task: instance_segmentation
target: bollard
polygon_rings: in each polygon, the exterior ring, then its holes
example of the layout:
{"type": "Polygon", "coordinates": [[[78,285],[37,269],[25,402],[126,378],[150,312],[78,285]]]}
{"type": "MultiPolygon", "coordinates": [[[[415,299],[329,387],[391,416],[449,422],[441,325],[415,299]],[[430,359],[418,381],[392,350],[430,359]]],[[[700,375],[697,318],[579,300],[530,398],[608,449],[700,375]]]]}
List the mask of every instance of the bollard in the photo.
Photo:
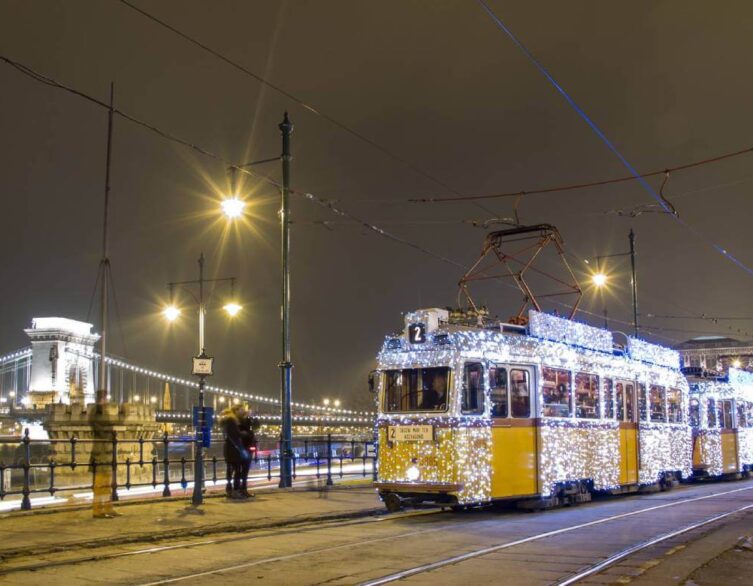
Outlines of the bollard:
{"type": "Polygon", "coordinates": [[[271,481],[272,477],[271,468],[271,453],[267,456],[267,461],[268,481],[271,481]]]}
{"type": "Polygon", "coordinates": [[[331,469],[332,450],[331,435],[332,434],[328,434],[327,439],[327,475],[326,486],[332,486],[333,484],[331,469]]]}
{"type": "Polygon", "coordinates": [[[118,491],[117,474],[118,463],[117,459],[118,451],[117,431],[112,431],[112,446],[111,469],[112,474],[111,487],[111,500],[116,503],[119,499],[118,491]]]}
{"type": "Polygon", "coordinates": [[[292,457],[292,479],[295,480],[296,478],[296,463],[297,457],[295,453],[296,452],[293,452],[292,457]]]}
{"type": "Polygon", "coordinates": [[[127,458],[125,463],[126,465],[126,481],[125,486],[127,490],[130,490],[131,484],[131,463],[130,458],[127,458]]]}
{"type": "Polygon", "coordinates": [[[31,510],[30,493],[30,469],[31,461],[29,429],[27,427],[24,432],[24,436],[22,441],[24,446],[23,482],[21,510],[31,510]]]}
{"type": "Polygon", "coordinates": [[[152,476],[152,487],[155,489],[158,483],[157,478],[157,472],[158,460],[156,454],[154,454],[151,462],[152,476]]]}
{"type": "Polygon", "coordinates": [[[169,456],[168,452],[169,444],[168,434],[165,430],[163,438],[163,465],[164,471],[163,478],[164,486],[162,494],[163,497],[171,497],[169,474],[169,456]]]}
{"type": "Polygon", "coordinates": [[[71,470],[75,470],[77,465],[76,460],[76,453],[77,437],[75,436],[70,439],[71,445],[71,462],[70,464],[71,470]]]}
{"type": "Polygon", "coordinates": [[[309,458],[308,453],[308,441],[306,438],[304,441],[304,460],[307,462],[309,458]]]}

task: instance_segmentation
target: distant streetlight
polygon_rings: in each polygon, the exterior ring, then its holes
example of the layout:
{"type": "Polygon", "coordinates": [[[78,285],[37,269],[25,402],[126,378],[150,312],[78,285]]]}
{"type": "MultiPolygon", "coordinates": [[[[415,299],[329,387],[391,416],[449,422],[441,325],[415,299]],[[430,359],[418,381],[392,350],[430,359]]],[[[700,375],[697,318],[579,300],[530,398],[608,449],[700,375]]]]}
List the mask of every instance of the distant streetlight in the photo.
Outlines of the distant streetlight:
{"type": "Polygon", "coordinates": [[[150,399],[150,403],[152,404],[156,404],[157,402],[157,397],[155,396],[151,396],[150,399]]]}
{"type": "Polygon", "coordinates": [[[341,401],[339,399],[335,399],[334,402],[334,406],[335,408],[339,408],[341,404],[341,401]]]}
{"type": "Polygon", "coordinates": [[[136,394],[133,398],[135,402],[139,402],[141,398],[140,395],[136,394]]]}
{"type": "MultiPolygon", "coordinates": [[[[635,251],[635,235],[632,228],[629,233],[629,252],[598,256],[596,258],[596,273],[592,274],[591,279],[593,285],[602,291],[602,299],[603,297],[603,290],[607,283],[608,279],[607,275],[601,270],[601,261],[606,258],[620,257],[629,256],[631,263],[631,284],[632,294],[633,316],[634,336],[637,338],[639,334],[638,315],[638,298],[636,272],[635,260],[636,256],[635,251]]],[[[608,328],[606,303],[604,301],[604,327],[608,328]]],[[[591,264],[586,260],[586,264],[591,264]]]]}
{"type": "Polygon", "coordinates": [[[233,220],[239,218],[243,215],[243,211],[245,207],[245,202],[236,197],[224,199],[221,203],[221,207],[224,214],[228,219],[233,220]]]}
{"type": "MultiPolygon", "coordinates": [[[[180,313],[174,303],[174,292],[176,287],[187,289],[198,303],[199,333],[198,355],[193,358],[193,374],[199,378],[199,384],[196,441],[196,455],[194,463],[194,485],[192,497],[192,504],[197,507],[203,503],[204,474],[204,429],[206,420],[204,387],[206,376],[213,375],[213,358],[206,354],[205,343],[205,326],[206,304],[204,293],[204,284],[211,283],[229,282],[231,286],[231,299],[234,298],[234,289],[235,277],[208,279],[204,279],[204,257],[203,252],[198,259],[199,269],[199,280],[194,280],[168,283],[170,294],[170,305],[162,312],[169,321],[174,321],[180,313]],[[199,294],[197,298],[188,287],[192,285],[198,285],[199,294]]],[[[242,307],[233,301],[226,304],[225,309],[229,315],[235,316],[242,307]]]]}
{"type": "Polygon", "coordinates": [[[735,368],[739,368],[742,366],[742,362],[738,359],[736,359],[732,361],[732,366],[735,368]]]}
{"type": "Polygon", "coordinates": [[[322,401],[323,405],[325,406],[329,406],[330,404],[330,399],[328,398],[324,398],[322,401]]]}
{"type": "Polygon", "coordinates": [[[181,314],[181,310],[177,307],[173,305],[170,305],[163,310],[163,314],[166,319],[171,322],[176,320],[181,314]]]}

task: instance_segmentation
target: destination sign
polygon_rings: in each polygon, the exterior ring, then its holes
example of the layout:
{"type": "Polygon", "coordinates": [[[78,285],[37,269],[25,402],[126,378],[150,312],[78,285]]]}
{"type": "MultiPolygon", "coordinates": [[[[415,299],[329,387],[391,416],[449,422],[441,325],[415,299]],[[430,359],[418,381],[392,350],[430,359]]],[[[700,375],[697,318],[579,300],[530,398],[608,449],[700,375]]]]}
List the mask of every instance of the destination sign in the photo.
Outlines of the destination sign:
{"type": "Polygon", "coordinates": [[[432,425],[402,425],[400,426],[388,426],[388,440],[395,441],[434,441],[434,429],[432,425]]]}

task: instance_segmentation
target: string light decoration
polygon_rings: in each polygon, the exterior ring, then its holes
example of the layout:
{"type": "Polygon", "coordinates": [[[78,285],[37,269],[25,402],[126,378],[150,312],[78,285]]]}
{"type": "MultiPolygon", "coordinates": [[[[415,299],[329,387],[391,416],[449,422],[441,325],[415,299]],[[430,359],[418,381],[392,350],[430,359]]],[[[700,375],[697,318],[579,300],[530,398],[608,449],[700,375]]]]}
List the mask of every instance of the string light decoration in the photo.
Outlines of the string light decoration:
{"type": "MultiPolygon", "coordinates": [[[[510,474],[509,470],[493,471],[491,453],[491,422],[487,376],[483,376],[486,401],[483,416],[464,416],[461,411],[462,372],[467,362],[528,365],[537,370],[531,388],[532,406],[539,411],[531,416],[539,418],[538,439],[539,461],[538,474],[539,494],[544,497],[552,495],[560,483],[591,479],[596,490],[608,490],[620,487],[620,464],[622,456],[619,421],[605,416],[604,379],[638,382],[648,388],[653,385],[680,390],[682,419],[675,423],[639,422],[640,459],[639,484],[656,484],[665,472],[678,472],[684,479],[692,473],[692,434],[686,416],[688,406],[688,382],[679,370],[679,355],[676,351],[631,338],[632,346],[627,353],[614,353],[611,332],[531,310],[528,332],[513,333],[496,328],[458,326],[437,320],[422,343],[414,344],[404,337],[387,337],[377,358],[379,371],[449,367],[451,381],[447,413],[389,413],[380,408],[377,423],[379,434],[379,482],[409,485],[456,494],[460,505],[491,500],[491,480],[494,473],[510,474]],[[541,408],[544,404],[542,366],[569,370],[572,378],[579,372],[599,376],[599,411],[595,419],[577,418],[572,408],[568,417],[541,417],[541,408]],[[431,425],[434,429],[434,441],[388,441],[387,428],[402,425],[431,425]]],[[[386,377],[380,376],[377,385],[378,397],[384,398],[386,377]]],[[[411,318],[420,315],[424,324],[428,321],[426,311],[406,315],[406,332],[411,318]]]]}
{"type": "Polygon", "coordinates": [[[699,402],[699,425],[696,431],[698,445],[699,463],[711,477],[731,472],[724,466],[723,431],[720,401],[733,401],[732,417],[735,423],[737,436],[737,472],[742,472],[746,466],[753,468],[753,373],[730,367],[728,373],[727,380],[719,379],[694,379],[690,387],[690,395],[699,402]],[[709,401],[714,401],[715,421],[709,422],[708,409],[709,401]]]}

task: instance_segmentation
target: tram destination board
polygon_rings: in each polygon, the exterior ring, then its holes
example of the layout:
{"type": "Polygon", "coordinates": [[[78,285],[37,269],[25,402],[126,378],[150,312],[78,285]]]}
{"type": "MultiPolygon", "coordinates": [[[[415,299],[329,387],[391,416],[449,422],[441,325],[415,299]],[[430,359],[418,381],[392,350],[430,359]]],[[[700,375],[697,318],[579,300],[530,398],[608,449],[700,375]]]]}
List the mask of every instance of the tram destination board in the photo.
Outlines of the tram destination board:
{"type": "Polygon", "coordinates": [[[431,425],[401,425],[399,426],[388,426],[388,439],[392,441],[434,441],[434,427],[431,425]]]}

